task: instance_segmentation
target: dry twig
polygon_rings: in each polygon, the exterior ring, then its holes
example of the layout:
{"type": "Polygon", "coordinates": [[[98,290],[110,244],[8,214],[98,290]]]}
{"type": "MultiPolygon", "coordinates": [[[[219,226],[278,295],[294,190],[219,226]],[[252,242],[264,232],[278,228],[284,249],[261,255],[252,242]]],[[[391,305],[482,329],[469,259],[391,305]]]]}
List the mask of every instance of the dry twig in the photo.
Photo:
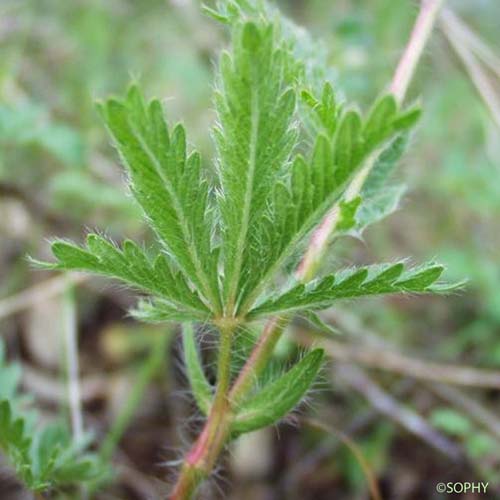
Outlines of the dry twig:
{"type": "Polygon", "coordinates": [[[425,419],[416,413],[403,406],[377,384],[360,368],[354,365],[342,363],[336,367],[335,374],[336,379],[340,379],[347,385],[362,395],[372,406],[389,419],[395,422],[425,442],[430,446],[442,453],[451,459],[457,461],[462,458],[462,453],[459,447],[429,425],[425,419]]]}

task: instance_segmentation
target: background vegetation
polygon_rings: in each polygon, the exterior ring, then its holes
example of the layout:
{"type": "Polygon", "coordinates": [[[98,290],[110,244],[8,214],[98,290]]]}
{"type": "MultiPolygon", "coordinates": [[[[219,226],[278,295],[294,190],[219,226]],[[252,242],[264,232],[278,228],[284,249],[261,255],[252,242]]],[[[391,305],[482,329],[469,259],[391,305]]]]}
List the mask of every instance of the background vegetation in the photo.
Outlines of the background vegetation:
{"type": "MultiPolygon", "coordinates": [[[[428,47],[411,90],[411,98],[421,98],[425,113],[398,176],[410,185],[399,212],[366,233],[364,241],[345,240],[340,243],[343,264],[393,259],[412,254],[418,262],[434,257],[447,265],[450,279],[470,278],[465,292],[450,297],[394,298],[358,301],[355,310],[346,303],[322,316],[342,334],[318,341],[308,325],[297,324],[278,352],[285,358],[301,343],[322,342],[332,356],[309,406],[290,421],[237,442],[207,497],[274,499],[368,498],[369,482],[352,447],[364,454],[372,474],[378,479],[383,498],[411,499],[432,498],[438,481],[489,481],[489,498],[500,494],[500,432],[499,407],[500,323],[499,262],[500,170],[499,67],[493,60],[488,69],[484,49],[498,54],[500,5],[496,0],[452,0],[447,4],[484,42],[480,71],[453,48],[453,41],[472,53],[467,33],[441,23],[428,47]],[[487,83],[494,93],[488,100],[477,91],[487,83]]],[[[84,228],[105,228],[109,236],[148,237],[131,200],[124,194],[122,170],[93,104],[96,98],[122,92],[132,78],[140,81],[147,94],[165,97],[171,120],[182,118],[205,159],[214,151],[207,129],[214,118],[210,101],[214,53],[225,43],[223,32],[189,0],[77,0],[3,0],[0,4],[0,327],[8,358],[22,365],[21,389],[31,395],[43,421],[68,417],[62,344],[67,306],[66,283],[50,274],[32,270],[25,255],[48,257],[47,234],[83,240],[84,228]]],[[[99,441],[124,407],[132,407],[129,388],[138,381],[152,378],[113,457],[116,475],[99,498],[154,498],[175,471],[172,465],[189,441],[199,422],[189,418],[194,406],[187,395],[176,332],[138,324],[123,315],[132,298],[128,292],[95,279],[79,281],[74,300],[79,338],[84,425],[99,441]],[[159,362],[150,355],[160,336],[167,336],[169,355],[159,362]]],[[[416,2],[383,0],[282,0],[283,11],[324,41],[337,90],[364,106],[387,87],[418,10],[416,2]]],[[[24,494],[5,468],[0,479],[0,497],[11,499],[24,494]]]]}

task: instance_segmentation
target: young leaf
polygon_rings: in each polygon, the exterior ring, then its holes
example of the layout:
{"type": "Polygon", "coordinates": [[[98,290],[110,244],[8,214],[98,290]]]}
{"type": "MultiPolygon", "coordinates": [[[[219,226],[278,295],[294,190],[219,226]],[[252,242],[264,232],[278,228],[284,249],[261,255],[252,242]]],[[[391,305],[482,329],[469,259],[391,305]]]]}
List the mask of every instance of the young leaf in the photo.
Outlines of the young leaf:
{"type": "Polygon", "coordinates": [[[251,241],[259,237],[252,234],[274,184],[276,177],[286,163],[297,140],[297,133],[293,123],[295,104],[295,94],[290,87],[297,71],[296,64],[280,37],[275,26],[266,22],[246,22],[236,24],[233,34],[233,51],[222,55],[220,63],[221,78],[215,98],[216,108],[219,122],[214,132],[219,158],[219,173],[221,188],[218,199],[222,222],[222,249],[224,257],[224,299],[230,310],[236,305],[239,291],[243,285],[244,252],[252,247],[251,241]]]}
{"type": "Polygon", "coordinates": [[[184,358],[186,366],[188,379],[196,401],[197,405],[204,415],[208,415],[210,408],[213,395],[212,388],[205,376],[196,344],[195,333],[191,323],[187,323],[183,325],[183,330],[182,334],[183,340],[184,358]]]}
{"type": "Polygon", "coordinates": [[[309,353],[280,378],[270,383],[261,390],[252,398],[241,405],[232,425],[232,433],[236,435],[256,430],[275,423],[289,413],[303,398],[314,381],[321,366],[324,353],[322,349],[315,349],[309,353]]]}
{"type": "Polygon", "coordinates": [[[362,198],[359,196],[357,196],[351,200],[347,201],[343,201],[339,203],[339,208],[340,212],[339,221],[336,228],[337,231],[348,231],[357,225],[358,214],[357,216],[359,206],[362,202],[362,198]]]}
{"type": "Polygon", "coordinates": [[[448,285],[444,286],[436,284],[444,269],[441,265],[431,263],[412,269],[405,270],[404,262],[400,263],[377,265],[354,269],[327,276],[308,285],[298,284],[277,297],[269,299],[249,313],[249,318],[253,319],[271,314],[279,314],[306,309],[322,309],[330,307],[336,300],[363,296],[407,292],[417,293],[446,292],[454,289],[457,285],[448,285]]]}

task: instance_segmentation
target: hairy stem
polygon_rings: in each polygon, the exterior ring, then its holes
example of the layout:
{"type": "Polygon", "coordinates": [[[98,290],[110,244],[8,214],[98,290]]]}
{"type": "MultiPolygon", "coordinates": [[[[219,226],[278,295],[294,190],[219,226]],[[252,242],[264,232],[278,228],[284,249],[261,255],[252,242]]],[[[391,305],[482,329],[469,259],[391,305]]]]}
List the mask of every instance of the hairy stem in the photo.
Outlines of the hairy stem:
{"type": "Polygon", "coordinates": [[[440,9],[445,0],[421,0],[421,7],[409,40],[397,67],[390,87],[390,91],[396,98],[399,103],[403,101],[416,68],[426,44],[430,36],[440,9]]]}
{"type": "Polygon", "coordinates": [[[247,394],[256,379],[265,367],[273,352],[275,346],[288,323],[287,317],[276,317],[270,319],[266,324],[258,342],[233,385],[230,394],[230,399],[233,405],[237,404],[239,400],[247,394]]]}
{"type": "Polygon", "coordinates": [[[232,339],[234,330],[233,325],[220,328],[220,340],[218,352],[217,371],[217,387],[210,413],[203,429],[198,438],[189,451],[184,460],[180,475],[173,491],[170,496],[170,500],[188,500],[193,496],[198,486],[210,473],[229,435],[230,423],[232,416],[230,401],[228,395],[230,383],[230,370],[232,339]]]}

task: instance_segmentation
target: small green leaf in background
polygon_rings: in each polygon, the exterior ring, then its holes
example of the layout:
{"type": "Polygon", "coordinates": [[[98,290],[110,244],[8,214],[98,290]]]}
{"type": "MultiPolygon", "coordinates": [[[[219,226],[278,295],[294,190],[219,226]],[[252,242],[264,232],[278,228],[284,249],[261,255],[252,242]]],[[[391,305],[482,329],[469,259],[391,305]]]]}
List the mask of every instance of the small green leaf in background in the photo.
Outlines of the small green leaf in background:
{"type": "Polygon", "coordinates": [[[463,437],[470,433],[472,427],[469,419],[464,415],[450,408],[440,408],[432,411],[430,418],[430,422],[437,428],[442,430],[450,434],[463,437]]]}
{"type": "Polygon", "coordinates": [[[73,487],[95,479],[108,472],[107,465],[101,464],[95,455],[84,451],[89,443],[88,439],[78,443],[74,443],[65,425],[53,424],[42,426],[35,411],[20,410],[18,406],[23,397],[17,392],[18,366],[5,363],[4,346],[0,341],[0,378],[2,382],[2,397],[8,396],[8,398],[0,400],[0,450],[6,461],[13,469],[17,477],[32,491],[43,491],[63,487],[73,487]],[[10,386],[6,391],[3,377],[7,373],[6,381],[10,386]]]}

